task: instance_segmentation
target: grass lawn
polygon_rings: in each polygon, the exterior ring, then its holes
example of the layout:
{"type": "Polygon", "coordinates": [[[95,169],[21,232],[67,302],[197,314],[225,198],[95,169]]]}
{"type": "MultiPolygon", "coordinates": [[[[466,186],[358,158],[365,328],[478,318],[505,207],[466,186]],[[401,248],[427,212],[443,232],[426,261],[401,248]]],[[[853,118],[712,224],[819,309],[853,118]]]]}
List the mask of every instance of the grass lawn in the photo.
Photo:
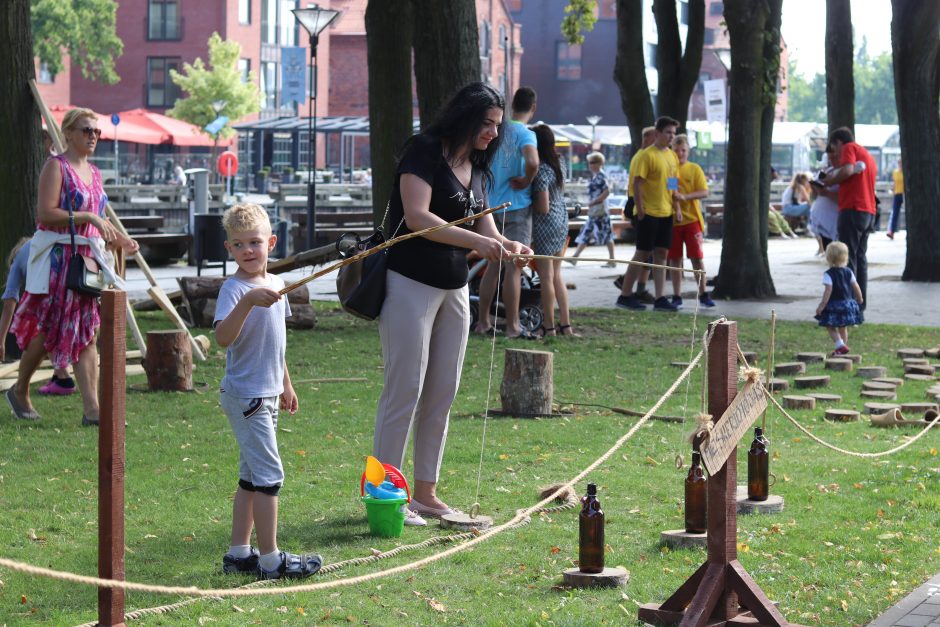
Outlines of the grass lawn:
{"type": "MultiPolygon", "coordinates": [[[[705,560],[705,551],[661,549],[659,532],[682,527],[682,485],[686,471],[674,468],[676,453],[688,453],[685,437],[691,425],[652,421],[592,476],[607,516],[607,564],[628,568],[631,580],[623,590],[566,590],[559,587],[562,572],[577,558],[577,510],[536,517],[528,526],[504,533],[467,552],[417,571],[362,585],[299,595],[201,601],[171,614],[145,618],[133,624],[460,624],[517,625],[636,624],[637,604],[664,600],[705,560]]],[[[864,625],[940,570],[939,430],[896,455],[872,461],[844,456],[814,444],[774,410],[766,422],[777,483],[771,491],[786,498],[784,514],[739,517],[739,559],[789,620],[810,625],[864,625]]],[[[584,338],[554,338],[537,345],[497,339],[490,406],[498,409],[504,347],[525,347],[555,351],[555,400],[577,413],[573,418],[537,420],[492,418],[487,422],[480,494],[476,492],[492,346],[490,339],[470,338],[461,390],[454,406],[439,491],[445,501],[466,510],[475,500],[499,523],[536,501],[538,487],[570,478],[608,449],[637,419],[580,403],[644,409],[652,405],[681,372],[669,362],[690,359],[690,317],[585,309],[574,320],[584,338]]],[[[358,492],[365,456],[371,452],[374,411],[382,383],[381,352],[376,328],[321,302],[315,331],[288,332],[288,360],[300,401],[300,413],[281,417],[279,439],[287,477],[281,500],[279,545],[287,551],[319,551],[329,563],[419,542],[443,532],[436,527],[408,528],[400,539],[371,538],[358,492]],[[367,382],[310,382],[324,377],[365,377],[367,382]]],[[[126,569],[129,581],[234,588],[251,580],[221,574],[221,557],[229,541],[231,497],[237,482],[237,451],[215,393],[224,365],[224,353],[215,346],[208,362],[197,364],[194,379],[208,385],[202,393],[174,394],[127,391],[126,569]]],[[[42,422],[19,422],[3,411],[0,421],[0,556],[81,574],[96,574],[97,431],[80,427],[80,399],[34,397],[42,422]]],[[[72,625],[96,619],[96,589],[0,570],[0,625],[72,625]]],[[[888,366],[893,377],[903,372],[896,348],[936,346],[937,329],[866,324],[852,333],[851,345],[864,355],[864,364],[888,366]]],[[[846,449],[873,452],[892,448],[914,430],[874,430],[866,422],[827,423],[820,408],[792,413],[821,437],[846,449]]],[[[831,347],[824,331],[811,324],[780,322],[777,328],[777,360],[790,360],[797,351],[824,351],[831,347]]],[[[699,410],[700,377],[697,373],[659,412],[690,417],[699,410]]],[[[766,321],[741,321],[738,336],[743,348],[765,354],[770,327],[766,321]]],[[[860,377],[833,372],[831,391],[844,396],[842,407],[862,408],[860,377]]],[[[415,551],[372,565],[349,568],[324,577],[347,577],[417,560],[431,551],[415,551]]],[[[127,598],[127,611],[172,603],[180,599],[132,592],[127,598]]],[[[927,383],[910,381],[900,388],[899,400],[922,401],[927,383]]],[[[144,329],[170,328],[158,313],[139,316],[144,329]]],[[[129,380],[135,388],[146,387],[144,376],[129,380]]],[[[822,373],[822,365],[810,365],[808,373],[822,373]]],[[[747,463],[739,461],[742,483],[747,463]]],[[[403,470],[411,478],[410,458],[403,470]]]]}

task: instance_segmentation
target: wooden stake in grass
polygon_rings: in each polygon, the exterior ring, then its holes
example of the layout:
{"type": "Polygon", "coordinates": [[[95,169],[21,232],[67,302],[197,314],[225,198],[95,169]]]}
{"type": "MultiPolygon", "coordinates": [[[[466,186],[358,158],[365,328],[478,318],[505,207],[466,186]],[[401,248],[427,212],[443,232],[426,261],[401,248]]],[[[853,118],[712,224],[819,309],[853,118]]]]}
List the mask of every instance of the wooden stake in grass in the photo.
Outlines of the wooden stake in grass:
{"type": "MultiPolygon", "coordinates": [[[[105,290],[102,294],[101,309],[100,416],[98,439],[98,518],[98,574],[100,578],[121,580],[125,578],[124,559],[124,480],[125,458],[125,400],[126,322],[127,292],[116,290],[105,290]]],[[[124,626],[125,592],[118,588],[98,588],[98,624],[104,626],[124,626]]]]}

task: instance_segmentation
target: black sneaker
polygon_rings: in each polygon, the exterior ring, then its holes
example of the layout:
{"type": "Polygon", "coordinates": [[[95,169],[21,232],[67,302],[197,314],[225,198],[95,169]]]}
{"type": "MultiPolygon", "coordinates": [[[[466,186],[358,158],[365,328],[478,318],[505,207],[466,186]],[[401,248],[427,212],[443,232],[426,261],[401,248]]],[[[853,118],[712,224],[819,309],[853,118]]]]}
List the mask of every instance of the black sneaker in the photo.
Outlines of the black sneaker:
{"type": "Polygon", "coordinates": [[[613,282],[615,286],[618,290],[622,290],[622,288],[624,280],[624,276],[622,275],[618,277],[617,277],[613,282]]]}
{"type": "Polygon", "coordinates": [[[641,303],[648,304],[654,304],[656,300],[653,294],[647,290],[643,290],[642,292],[637,292],[636,296],[641,303]]]}
{"type": "Polygon", "coordinates": [[[280,553],[282,560],[279,566],[273,571],[266,571],[258,561],[255,571],[259,579],[279,579],[283,578],[296,579],[309,577],[317,572],[322,567],[322,557],[316,554],[308,555],[300,555],[283,552],[280,553]]]}
{"type": "Polygon", "coordinates": [[[223,564],[223,572],[228,574],[253,573],[257,571],[258,567],[258,560],[260,556],[259,552],[256,548],[251,547],[249,556],[238,558],[226,553],[223,557],[222,566],[223,564]]]}
{"type": "Polygon", "coordinates": [[[646,306],[640,302],[635,295],[626,296],[620,295],[616,302],[616,307],[624,309],[641,310],[645,310],[646,306]]]}
{"type": "Polygon", "coordinates": [[[679,308],[677,307],[665,297],[660,297],[655,300],[654,306],[654,310],[656,311],[677,312],[679,308]]]}
{"type": "Polygon", "coordinates": [[[683,300],[681,296],[677,296],[675,295],[671,297],[671,304],[675,306],[677,310],[678,309],[682,309],[683,307],[683,300]]]}

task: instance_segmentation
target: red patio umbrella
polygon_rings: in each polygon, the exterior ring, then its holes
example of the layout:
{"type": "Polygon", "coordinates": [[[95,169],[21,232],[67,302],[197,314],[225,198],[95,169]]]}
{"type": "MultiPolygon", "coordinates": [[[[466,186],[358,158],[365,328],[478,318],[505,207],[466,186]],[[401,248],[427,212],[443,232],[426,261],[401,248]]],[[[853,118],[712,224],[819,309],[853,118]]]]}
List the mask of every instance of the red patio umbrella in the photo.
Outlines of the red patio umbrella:
{"type": "MultiPolygon", "coordinates": [[[[214,146],[215,142],[210,136],[203,132],[195,125],[148,110],[138,108],[119,113],[121,120],[121,128],[127,122],[141,126],[145,126],[161,133],[164,137],[163,143],[179,146],[214,146]]],[[[226,140],[219,140],[218,146],[231,146],[234,142],[234,137],[226,140]]],[[[119,132],[123,129],[119,128],[119,132]]]]}
{"type": "MultiPolygon", "coordinates": [[[[104,115],[96,112],[98,124],[102,131],[101,139],[108,140],[114,140],[116,132],[119,141],[131,142],[145,144],[158,144],[167,143],[168,134],[151,125],[141,124],[133,119],[126,119],[121,113],[121,120],[117,128],[111,123],[110,115],[104,115]]],[[[57,105],[50,108],[53,117],[61,125],[67,111],[77,108],[73,105],[57,105]]]]}

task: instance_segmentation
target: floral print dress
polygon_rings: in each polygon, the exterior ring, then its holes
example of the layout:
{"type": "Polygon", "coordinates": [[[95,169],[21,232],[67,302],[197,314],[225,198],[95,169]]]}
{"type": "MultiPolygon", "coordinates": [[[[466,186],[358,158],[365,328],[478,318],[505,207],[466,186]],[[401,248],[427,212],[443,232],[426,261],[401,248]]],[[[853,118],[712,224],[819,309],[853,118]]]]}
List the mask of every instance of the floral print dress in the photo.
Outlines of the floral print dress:
{"type": "MultiPolygon", "coordinates": [[[[100,322],[99,299],[69,290],[66,286],[67,269],[72,255],[71,244],[56,244],[51,251],[51,263],[48,294],[33,294],[25,292],[18,305],[11,330],[22,350],[39,334],[45,334],[44,346],[54,367],[63,368],[78,361],[79,354],[94,341],[100,322]]],[[[64,156],[58,155],[50,158],[57,161],[62,175],[62,186],[60,192],[59,207],[67,209],[71,200],[73,212],[92,211],[102,216],[108,199],[103,190],[100,171],[91,165],[92,179],[90,184],[85,183],[64,156]]],[[[76,225],[76,234],[88,237],[100,237],[99,231],[90,223],[76,225]]],[[[37,229],[68,233],[68,227],[52,227],[37,223],[37,229]]],[[[78,254],[91,256],[90,246],[78,246],[78,254]]]]}

